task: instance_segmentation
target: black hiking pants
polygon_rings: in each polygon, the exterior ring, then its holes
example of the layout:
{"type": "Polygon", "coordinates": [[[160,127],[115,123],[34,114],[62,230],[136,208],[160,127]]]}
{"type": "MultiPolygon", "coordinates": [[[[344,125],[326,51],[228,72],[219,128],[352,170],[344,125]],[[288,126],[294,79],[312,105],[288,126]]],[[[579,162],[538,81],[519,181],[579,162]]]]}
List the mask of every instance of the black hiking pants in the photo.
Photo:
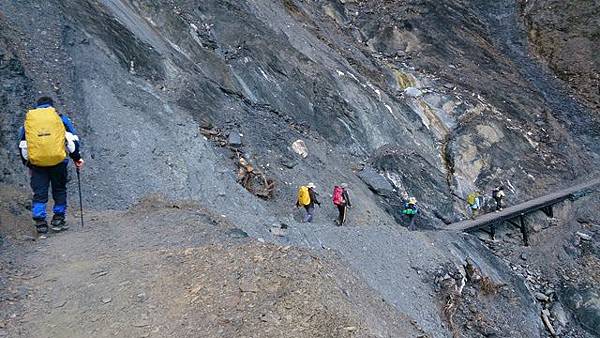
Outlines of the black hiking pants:
{"type": "Polygon", "coordinates": [[[415,221],[415,214],[407,214],[409,221],[408,229],[411,231],[412,231],[416,230],[415,221]]]}
{"type": "Polygon", "coordinates": [[[497,211],[501,209],[502,209],[502,198],[494,198],[496,203],[496,209],[497,211]]]}
{"type": "Polygon", "coordinates": [[[64,161],[59,164],[51,167],[44,167],[30,166],[31,173],[30,182],[31,188],[33,192],[32,205],[32,213],[33,219],[38,219],[42,220],[46,218],[46,206],[48,199],[49,187],[52,186],[52,195],[54,202],[53,212],[57,215],[65,215],[67,204],[67,161],[64,161]]]}
{"type": "Polygon", "coordinates": [[[338,219],[338,225],[340,226],[344,224],[346,217],[347,208],[347,204],[344,203],[344,204],[337,205],[338,210],[339,214],[338,219]]]}

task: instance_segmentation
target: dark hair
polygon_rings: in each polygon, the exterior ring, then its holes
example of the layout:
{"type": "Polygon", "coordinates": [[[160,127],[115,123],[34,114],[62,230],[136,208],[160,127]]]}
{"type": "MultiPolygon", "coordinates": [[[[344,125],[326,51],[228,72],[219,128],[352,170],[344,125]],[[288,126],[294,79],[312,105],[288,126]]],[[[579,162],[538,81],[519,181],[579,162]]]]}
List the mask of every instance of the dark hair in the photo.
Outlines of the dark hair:
{"type": "Polygon", "coordinates": [[[43,96],[38,99],[36,105],[39,106],[44,105],[48,105],[53,106],[54,104],[54,102],[52,98],[51,97],[43,96]]]}

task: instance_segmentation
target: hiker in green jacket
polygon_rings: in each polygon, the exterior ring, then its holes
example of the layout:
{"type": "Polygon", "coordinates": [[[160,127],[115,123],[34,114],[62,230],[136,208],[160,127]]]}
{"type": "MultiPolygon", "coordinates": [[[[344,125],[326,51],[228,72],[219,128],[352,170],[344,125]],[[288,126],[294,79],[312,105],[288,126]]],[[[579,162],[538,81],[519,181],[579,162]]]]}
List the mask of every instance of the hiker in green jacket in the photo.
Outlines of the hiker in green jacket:
{"type": "Polygon", "coordinates": [[[415,221],[415,217],[419,210],[417,206],[416,207],[417,201],[418,200],[414,197],[409,197],[408,199],[403,201],[404,205],[404,209],[403,209],[402,213],[408,217],[409,221],[408,230],[412,231],[416,230],[415,221]]]}

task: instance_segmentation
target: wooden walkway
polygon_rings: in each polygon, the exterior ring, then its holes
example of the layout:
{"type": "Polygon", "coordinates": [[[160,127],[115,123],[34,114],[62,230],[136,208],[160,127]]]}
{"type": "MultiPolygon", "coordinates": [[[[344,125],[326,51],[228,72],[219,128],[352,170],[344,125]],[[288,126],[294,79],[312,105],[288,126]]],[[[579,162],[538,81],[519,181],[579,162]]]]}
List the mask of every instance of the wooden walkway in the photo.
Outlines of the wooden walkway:
{"type": "Polygon", "coordinates": [[[511,221],[519,217],[523,223],[523,216],[536,211],[541,210],[552,216],[552,206],[567,199],[574,198],[580,193],[585,193],[585,191],[591,189],[600,184],[600,176],[577,185],[567,188],[527,201],[523,203],[506,208],[498,212],[493,212],[481,215],[474,220],[467,220],[447,225],[444,229],[447,230],[467,232],[489,227],[491,228],[493,237],[493,227],[505,222],[515,223],[511,221]]]}

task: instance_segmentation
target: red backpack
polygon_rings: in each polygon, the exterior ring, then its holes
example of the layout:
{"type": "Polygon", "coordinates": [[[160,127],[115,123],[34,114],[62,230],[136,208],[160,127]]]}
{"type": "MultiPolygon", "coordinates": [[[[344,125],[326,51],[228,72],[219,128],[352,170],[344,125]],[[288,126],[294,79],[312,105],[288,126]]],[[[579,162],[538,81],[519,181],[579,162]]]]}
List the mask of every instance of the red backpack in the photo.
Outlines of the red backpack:
{"type": "Polygon", "coordinates": [[[332,199],[334,204],[337,206],[341,205],[345,203],[345,201],[343,197],[343,190],[341,187],[337,186],[335,186],[333,192],[333,197],[332,199]]]}

